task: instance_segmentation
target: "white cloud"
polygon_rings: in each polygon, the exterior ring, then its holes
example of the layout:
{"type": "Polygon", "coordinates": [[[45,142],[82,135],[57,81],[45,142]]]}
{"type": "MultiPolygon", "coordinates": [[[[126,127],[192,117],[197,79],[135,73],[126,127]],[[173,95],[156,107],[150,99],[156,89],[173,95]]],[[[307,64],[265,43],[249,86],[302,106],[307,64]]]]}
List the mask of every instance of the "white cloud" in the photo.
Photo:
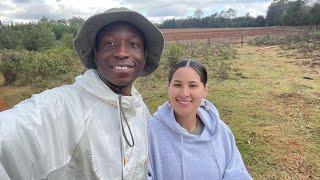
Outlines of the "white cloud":
{"type": "Polygon", "coordinates": [[[193,0],[178,0],[173,2],[172,0],[154,0],[150,1],[134,0],[92,0],[88,1],[74,0],[0,0],[0,19],[2,22],[9,21],[38,21],[43,15],[51,19],[69,19],[73,16],[79,16],[85,19],[98,12],[102,12],[113,7],[126,7],[139,12],[148,17],[151,21],[159,23],[166,19],[175,17],[176,18],[181,18],[193,15],[194,11],[198,8],[202,9],[206,16],[226,10],[230,8],[234,9],[237,13],[238,16],[243,16],[249,12],[251,16],[265,15],[268,7],[272,0],[205,0],[201,1],[193,0]]]}

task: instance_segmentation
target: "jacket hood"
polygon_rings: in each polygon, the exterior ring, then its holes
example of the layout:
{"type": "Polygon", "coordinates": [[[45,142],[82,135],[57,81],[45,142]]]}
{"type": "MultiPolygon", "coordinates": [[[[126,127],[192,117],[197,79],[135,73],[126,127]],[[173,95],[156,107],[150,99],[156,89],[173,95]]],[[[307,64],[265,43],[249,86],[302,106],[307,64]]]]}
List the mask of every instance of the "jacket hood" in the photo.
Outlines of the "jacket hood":
{"type": "MultiPolygon", "coordinates": [[[[100,78],[96,70],[94,69],[89,69],[82,75],[78,76],[75,80],[75,84],[81,87],[86,91],[91,94],[108,103],[118,106],[118,101],[119,95],[113,92],[100,78]]],[[[122,96],[122,107],[125,108],[131,108],[135,109],[137,107],[141,106],[142,100],[140,93],[136,90],[134,86],[132,86],[131,95],[132,96],[122,96]]]]}
{"type": "Polygon", "coordinates": [[[212,141],[215,137],[218,132],[218,128],[217,124],[219,119],[220,119],[218,112],[214,105],[212,104],[208,101],[204,99],[203,99],[198,109],[197,114],[200,118],[204,124],[205,126],[201,134],[200,135],[196,135],[190,134],[175,120],[174,111],[169,102],[164,103],[163,105],[159,107],[157,112],[154,115],[155,118],[163,122],[166,126],[177,134],[184,137],[185,141],[212,141]],[[205,102],[207,104],[208,110],[206,110],[205,106],[205,102]]]}

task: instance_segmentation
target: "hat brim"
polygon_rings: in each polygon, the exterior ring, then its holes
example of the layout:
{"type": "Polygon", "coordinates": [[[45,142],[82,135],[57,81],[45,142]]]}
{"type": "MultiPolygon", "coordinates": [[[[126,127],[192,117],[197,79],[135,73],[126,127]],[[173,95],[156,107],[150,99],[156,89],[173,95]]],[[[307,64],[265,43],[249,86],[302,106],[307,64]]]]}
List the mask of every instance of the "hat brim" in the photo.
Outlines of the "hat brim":
{"type": "Polygon", "coordinates": [[[95,56],[93,51],[95,47],[94,46],[96,36],[98,31],[103,27],[111,23],[121,21],[127,22],[135,26],[143,32],[146,44],[146,59],[145,66],[142,73],[139,75],[143,76],[148,75],[158,68],[160,59],[164,44],[164,39],[162,34],[160,30],[145,17],[137,12],[124,8],[119,8],[115,11],[107,11],[103,13],[95,15],[87,19],[80,30],[74,41],[74,46],[76,51],[85,67],[92,68],[90,64],[95,63],[95,56]]]}

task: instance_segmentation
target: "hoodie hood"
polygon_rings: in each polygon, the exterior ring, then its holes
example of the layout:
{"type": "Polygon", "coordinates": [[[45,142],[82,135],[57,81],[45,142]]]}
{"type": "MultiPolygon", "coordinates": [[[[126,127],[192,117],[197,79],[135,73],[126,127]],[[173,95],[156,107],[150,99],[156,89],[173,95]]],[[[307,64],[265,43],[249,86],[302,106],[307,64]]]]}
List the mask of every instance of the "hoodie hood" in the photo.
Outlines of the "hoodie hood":
{"type": "MultiPolygon", "coordinates": [[[[119,95],[113,92],[100,78],[96,70],[92,69],[88,69],[83,75],[78,76],[75,80],[75,84],[83,88],[89,93],[105,102],[118,106],[118,101],[119,95]]],[[[127,109],[130,108],[134,109],[142,105],[142,103],[141,105],[142,99],[140,93],[136,90],[134,86],[132,86],[131,95],[132,96],[122,96],[122,107],[127,109]]]]}
{"type": "Polygon", "coordinates": [[[197,115],[198,115],[205,126],[201,134],[200,135],[196,135],[190,134],[175,120],[174,111],[169,102],[164,103],[163,105],[159,107],[157,112],[154,115],[155,118],[158,119],[166,125],[169,129],[173,131],[177,134],[184,137],[185,141],[210,141],[215,138],[215,134],[216,135],[218,130],[217,125],[218,121],[220,118],[217,109],[208,101],[204,99],[203,99],[199,107],[198,108],[197,115]],[[206,110],[205,106],[205,102],[207,104],[208,110],[206,110]]]}

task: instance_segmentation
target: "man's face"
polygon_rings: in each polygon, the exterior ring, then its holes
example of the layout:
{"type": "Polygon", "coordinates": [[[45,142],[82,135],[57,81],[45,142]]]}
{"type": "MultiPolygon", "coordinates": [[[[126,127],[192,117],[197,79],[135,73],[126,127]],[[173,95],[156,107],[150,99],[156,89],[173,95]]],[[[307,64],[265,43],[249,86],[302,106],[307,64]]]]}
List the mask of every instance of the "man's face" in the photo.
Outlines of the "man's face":
{"type": "Polygon", "coordinates": [[[131,89],[132,84],[135,79],[140,75],[144,68],[145,63],[144,60],[144,41],[141,33],[139,33],[138,29],[131,25],[123,22],[118,22],[108,26],[103,30],[102,35],[98,36],[98,43],[96,49],[96,60],[97,70],[103,81],[108,81],[115,85],[120,86],[128,86],[125,88],[131,89]]]}

